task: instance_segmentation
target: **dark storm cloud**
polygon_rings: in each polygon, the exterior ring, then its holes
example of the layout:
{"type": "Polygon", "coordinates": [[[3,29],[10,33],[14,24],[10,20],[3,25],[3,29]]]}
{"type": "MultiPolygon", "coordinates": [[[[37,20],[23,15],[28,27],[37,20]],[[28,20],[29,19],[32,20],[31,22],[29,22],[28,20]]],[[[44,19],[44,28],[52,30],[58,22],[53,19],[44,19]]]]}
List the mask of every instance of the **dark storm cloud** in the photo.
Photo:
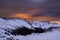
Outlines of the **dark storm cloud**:
{"type": "Polygon", "coordinates": [[[60,1],[58,0],[51,0],[51,1],[46,3],[42,5],[39,6],[45,9],[47,9],[47,11],[41,13],[37,13],[37,14],[31,16],[47,16],[58,17],[59,19],[60,15],[60,1]]]}

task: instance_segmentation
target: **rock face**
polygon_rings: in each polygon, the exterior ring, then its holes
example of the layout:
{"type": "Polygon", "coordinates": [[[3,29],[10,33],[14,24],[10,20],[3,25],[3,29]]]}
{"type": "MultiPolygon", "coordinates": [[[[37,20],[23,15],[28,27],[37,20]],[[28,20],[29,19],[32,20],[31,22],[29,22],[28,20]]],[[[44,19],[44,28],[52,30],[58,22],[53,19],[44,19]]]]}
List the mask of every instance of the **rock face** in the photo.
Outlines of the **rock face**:
{"type": "Polygon", "coordinates": [[[46,32],[46,30],[41,28],[33,28],[35,29],[34,32],[35,33],[42,33],[46,32]]]}
{"type": "Polygon", "coordinates": [[[24,35],[25,36],[33,33],[35,31],[33,29],[29,29],[25,27],[21,28],[18,28],[12,31],[11,34],[16,35],[24,35]]]}
{"type": "Polygon", "coordinates": [[[21,28],[18,28],[14,30],[12,30],[11,34],[14,35],[23,35],[24,36],[29,35],[33,33],[42,33],[46,31],[47,30],[45,30],[41,28],[34,28],[34,31],[33,29],[29,29],[25,27],[21,28]]]}

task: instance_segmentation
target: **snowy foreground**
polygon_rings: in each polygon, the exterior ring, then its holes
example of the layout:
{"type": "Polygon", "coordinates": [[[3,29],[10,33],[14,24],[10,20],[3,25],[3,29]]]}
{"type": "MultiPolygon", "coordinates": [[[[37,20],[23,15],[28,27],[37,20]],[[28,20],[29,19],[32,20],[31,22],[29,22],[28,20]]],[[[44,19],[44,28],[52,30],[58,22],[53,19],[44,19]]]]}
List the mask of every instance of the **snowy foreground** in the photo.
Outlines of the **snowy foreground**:
{"type": "Polygon", "coordinates": [[[12,18],[13,19],[0,18],[0,40],[60,40],[60,24],[47,22],[43,21],[45,22],[40,21],[36,21],[30,22],[27,21],[22,19],[18,19],[12,18]],[[33,29],[33,31],[35,27],[36,28],[48,29],[48,30],[45,31],[47,32],[39,33],[33,33],[29,35],[24,36],[22,35],[14,35],[6,31],[10,30],[8,31],[13,30],[14,30],[21,27],[22,29],[22,25],[23,26],[29,29],[33,29]],[[53,28],[49,30],[48,27],[49,29],[50,27],[54,27],[53,28]]]}

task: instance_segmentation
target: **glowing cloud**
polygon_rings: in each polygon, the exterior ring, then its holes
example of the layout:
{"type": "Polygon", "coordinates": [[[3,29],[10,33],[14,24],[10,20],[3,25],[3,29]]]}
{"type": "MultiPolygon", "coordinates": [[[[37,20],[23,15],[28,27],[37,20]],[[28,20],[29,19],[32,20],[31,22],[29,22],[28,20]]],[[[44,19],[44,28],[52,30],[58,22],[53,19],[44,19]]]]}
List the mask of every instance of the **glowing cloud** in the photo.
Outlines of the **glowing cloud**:
{"type": "Polygon", "coordinates": [[[28,14],[23,14],[15,13],[17,14],[12,14],[11,18],[12,17],[21,18],[26,19],[30,19],[30,15],[28,14]]]}

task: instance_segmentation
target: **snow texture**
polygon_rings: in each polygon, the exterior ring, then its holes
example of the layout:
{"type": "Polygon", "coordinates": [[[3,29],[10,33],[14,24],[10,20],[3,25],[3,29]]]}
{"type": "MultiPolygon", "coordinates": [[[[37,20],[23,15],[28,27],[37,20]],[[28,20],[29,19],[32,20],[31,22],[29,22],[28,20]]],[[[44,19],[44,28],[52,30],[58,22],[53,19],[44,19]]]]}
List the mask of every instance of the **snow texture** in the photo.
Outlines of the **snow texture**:
{"type": "Polygon", "coordinates": [[[55,24],[48,22],[44,22],[46,21],[42,22],[44,21],[32,21],[31,23],[25,20],[21,19],[11,18],[13,19],[8,19],[0,18],[0,40],[60,40],[60,24],[55,24]],[[23,28],[23,26],[29,29],[33,29],[34,31],[34,28],[39,28],[46,29],[46,32],[42,33],[33,33],[29,35],[24,36],[20,35],[13,35],[10,33],[9,32],[18,28],[23,28]],[[8,31],[8,32],[7,33],[7,31],[8,31]]]}

